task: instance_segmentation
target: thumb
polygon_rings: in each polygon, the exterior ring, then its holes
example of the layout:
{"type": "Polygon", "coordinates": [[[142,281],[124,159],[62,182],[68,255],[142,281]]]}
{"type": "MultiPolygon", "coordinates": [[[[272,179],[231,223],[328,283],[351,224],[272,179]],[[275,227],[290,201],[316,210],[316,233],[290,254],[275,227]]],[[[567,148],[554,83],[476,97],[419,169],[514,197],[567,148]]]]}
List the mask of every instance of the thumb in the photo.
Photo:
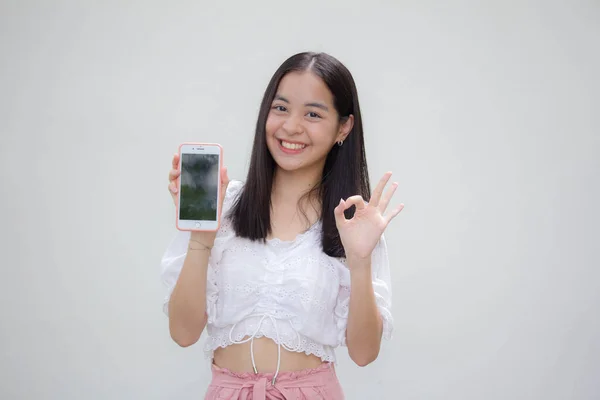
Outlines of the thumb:
{"type": "Polygon", "coordinates": [[[225,189],[227,188],[229,183],[229,179],[226,166],[221,169],[221,174],[222,188],[225,189]]]}
{"type": "Polygon", "coordinates": [[[220,190],[219,207],[219,218],[221,217],[223,210],[224,199],[225,197],[229,182],[229,178],[227,173],[227,169],[228,168],[224,167],[221,170],[221,186],[220,190]]]}
{"type": "Polygon", "coordinates": [[[227,173],[227,169],[228,168],[224,167],[221,170],[221,174],[220,179],[221,177],[220,200],[220,201],[222,205],[225,195],[229,182],[229,178],[227,173]]]}

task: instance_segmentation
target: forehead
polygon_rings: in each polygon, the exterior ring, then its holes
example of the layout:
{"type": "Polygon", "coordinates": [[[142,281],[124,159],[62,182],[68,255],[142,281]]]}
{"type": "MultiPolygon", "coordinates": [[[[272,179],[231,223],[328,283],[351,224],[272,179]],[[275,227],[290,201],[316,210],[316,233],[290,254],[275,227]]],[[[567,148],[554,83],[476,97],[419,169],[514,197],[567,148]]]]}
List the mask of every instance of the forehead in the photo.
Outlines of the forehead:
{"type": "Polygon", "coordinates": [[[304,72],[293,72],[289,73],[282,78],[278,87],[277,94],[287,99],[292,103],[299,103],[318,102],[325,103],[329,105],[333,105],[333,98],[332,94],[322,79],[310,71],[304,72]]]}

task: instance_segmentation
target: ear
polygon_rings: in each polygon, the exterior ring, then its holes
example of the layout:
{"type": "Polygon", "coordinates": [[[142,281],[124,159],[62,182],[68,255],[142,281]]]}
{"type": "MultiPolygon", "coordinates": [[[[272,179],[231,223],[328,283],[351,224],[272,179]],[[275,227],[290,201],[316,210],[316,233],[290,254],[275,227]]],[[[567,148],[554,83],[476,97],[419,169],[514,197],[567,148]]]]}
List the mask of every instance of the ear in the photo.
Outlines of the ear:
{"type": "Polygon", "coordinates": [[[354,123],[354,117],[351,113],[348,117],[347,116],[340,125],[337,137],[336,138],[336,142],[343,141],[345,140],[351,131],[353,127],[354,123]]]}

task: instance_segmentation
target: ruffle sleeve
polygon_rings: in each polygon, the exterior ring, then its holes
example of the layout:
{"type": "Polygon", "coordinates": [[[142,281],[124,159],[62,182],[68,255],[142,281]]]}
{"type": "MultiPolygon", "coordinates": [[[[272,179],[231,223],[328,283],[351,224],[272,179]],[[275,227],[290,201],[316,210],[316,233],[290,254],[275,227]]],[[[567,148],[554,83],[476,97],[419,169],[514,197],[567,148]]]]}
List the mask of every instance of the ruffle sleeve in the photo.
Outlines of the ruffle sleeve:
{"type": "MultiPolygon", "coordinates": [[[[227,245],[227,241],[236,235],[227,214],[233,205],[243,185],[241,181],[230,181],[224,199],[221,224],[217,233],[214,245],[210,253],[207,273],[206,300],[208,323],[210,323],[214,320],[216,313],[216,308],[219,292],[216,277],[216,272],[222,255],[227,245]]],[[[163,305],[163,311],[167,316],[169,312],[168,308],[170,298],[178,279],[186,257],[191,233],[187,231],[177,231],[163,254],[161,261],[161,278],[166,290],[163,305]]]]}

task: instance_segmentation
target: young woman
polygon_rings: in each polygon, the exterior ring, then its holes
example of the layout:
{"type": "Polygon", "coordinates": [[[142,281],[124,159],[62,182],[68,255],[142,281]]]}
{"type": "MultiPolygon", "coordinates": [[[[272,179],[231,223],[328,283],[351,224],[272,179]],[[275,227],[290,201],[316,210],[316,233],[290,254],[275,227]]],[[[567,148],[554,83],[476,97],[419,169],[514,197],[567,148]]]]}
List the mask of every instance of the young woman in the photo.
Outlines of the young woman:
{"type": "MultiPolygon", "coordinates": [[[[388,259],[383,233],[389,223],[403,208],[403,204],[385,212],[398,184],[394,183],[386,190],[391,173],[384,174],[371,197],[358,96],[352,74],[336,59],[324,53],[301,53],[287,59],[275,73],[268,85],[260,108],[248,175],[245,182],[229,181],[226,170],[222,169],[221,226],[217,233],[179,232],[166,251],[162,261],[163,279],[168,288],[165,307],[173,340],[183,347],[196,343],[205,327],[209,336],[204,350],[212,362],[213,378],[206,394],[206,399],[340,399],[345,398],[333,367],[336,346],[347,346],[350,357],[357,365],[364,366],[377,359],[382,337],[389,338],[392,332],[391,293],[388,259]]],[[[175,154],[169,178],[169,189],[176,202],[179,159],[175,154]]]]}

